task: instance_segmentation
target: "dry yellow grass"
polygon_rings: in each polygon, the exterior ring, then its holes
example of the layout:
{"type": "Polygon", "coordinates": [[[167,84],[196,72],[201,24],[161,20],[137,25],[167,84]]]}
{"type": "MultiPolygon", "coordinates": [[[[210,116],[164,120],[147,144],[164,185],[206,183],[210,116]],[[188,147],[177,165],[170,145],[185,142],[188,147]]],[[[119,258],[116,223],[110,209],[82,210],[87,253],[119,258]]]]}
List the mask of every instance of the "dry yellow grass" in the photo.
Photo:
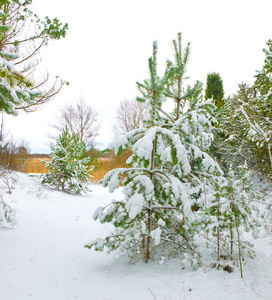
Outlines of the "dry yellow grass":
{"type": "Polygon", "coordinates": [[[47,170],[45,166],[40,160],[49,161],[52,159],[50,158],[30,158],[26,163],[25,168],[25,172],[28,173],[34,173],[43,174],[47,173],[47,170]]]}
{"type": "MultiPolygon", "coordinates": [[[[102,166],[91,172],[92,177],[90,178],[93,183],[97,183],[102,179],[103,179],[106,173],[113,169],[120,167],[124,167],[126,166],[125,161],[124,159],[119,159],[119,157],[116,157],[112,158],[108,158],[98,159],[98,163],[102,166]]],[[[52,158],[32,158],[27,161],[25,168],[25,173],[43,174],[47,173],[47,170],[44,164],[42,164],[40,160],[48,161],[52,158]]]]}

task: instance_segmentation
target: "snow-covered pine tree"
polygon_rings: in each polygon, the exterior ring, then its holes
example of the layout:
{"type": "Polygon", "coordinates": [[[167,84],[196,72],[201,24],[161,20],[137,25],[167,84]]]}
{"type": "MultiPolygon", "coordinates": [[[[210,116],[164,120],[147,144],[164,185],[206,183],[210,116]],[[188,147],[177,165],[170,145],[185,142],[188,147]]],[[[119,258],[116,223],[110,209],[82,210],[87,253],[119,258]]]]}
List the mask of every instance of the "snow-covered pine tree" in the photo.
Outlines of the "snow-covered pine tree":
{"type": "Polygon", "coordinates": [[[115,231],[103,239],[99,238],[85,246],[102,252],[105,246],[111,251],[119,248],[128,250],[133,255],[139,254],[147,262],[152,258],[169,256],[178,254],[186,258],[191,257],[191,263],[197,263],[198,256],[194,248],[193,241],[192,213],[191,208],[192,204],[201,207],[201,203],[197,202],[203,195],[204,185],[199,177],[217,176],[213,174],[220,172],[220,168],[204,151],[210,144],[212,137],[210,115],[213,105],[208,102],[204,102],[200,96],[201,84],[197,83],[184,94],[182,83],[189,52],[189,47],[186,51],[182,60],[181,37],[179,33],[178,41],[174,41],[176,64],[168,61],[165,73],[161,78],[157,74],[157,43],[153,44],[153,55],[149,60],[149,66],[150,78],[141,83],[137,83],[142,96],[138,98],[149,110],[149,118],[145,123],[145,127],[134,130],[112,143],[110,147],[115,150],[116,154],[129,146],[133,153],[128,161],[133,167],[112,170],[103,178],[103,185],[108,186],[111,193],[121,185],[121,175],[125,175],[123,191],[125,195],[125,199],[97,209],[94,215],[94,219],[100,219],[101,223],[111,222],[115,227],[115,231]],[[171,114],[162,109],[162,102],[166,100],[165,96],[174,99],[176,106],[175,112],[171,114]],[[187,111],[183,112],[186,105],[187,111]]]}
{"type": "Polygon", "coordinates": [[[66,126],[56,141],[56,145],[51,145],[51,154],[52,160],[48,162],[44,162],[48,171],[48,173],[42,176],[42,183],[56,188],[63,191],[74,193],[89,192],[88,186],[90,182],[90,173],[92,169],[92,166],[90,166],[91,158],[87,157],[85,143],[79,140],[78,136],[69,133],[68,127],[66,126]]]}

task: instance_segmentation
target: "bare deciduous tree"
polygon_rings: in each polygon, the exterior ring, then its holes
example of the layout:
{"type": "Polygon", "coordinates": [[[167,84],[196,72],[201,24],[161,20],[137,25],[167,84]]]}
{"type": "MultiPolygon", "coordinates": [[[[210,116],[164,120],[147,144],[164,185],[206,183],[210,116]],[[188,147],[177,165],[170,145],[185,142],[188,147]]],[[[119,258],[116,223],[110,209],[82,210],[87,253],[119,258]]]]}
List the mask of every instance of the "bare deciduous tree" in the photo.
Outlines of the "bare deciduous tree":
{"type": "Polygon", "coordinates": [[[75,106],[71,105],[67,105],[63,107],[60,111],[59,124],[51,126],[61,132],[63,128],[67,125],[69,130],[75,135],[79,136],[79,140],[84,142],[87,149],[95,144],[95,140],[98,135],[98,132],[100,128],[100,124],[98,121],[98,115],[96,111],[89,105],[88,105],[84,99],[80,98],[75,106]]]}
{"type": "Polygon", "coordinates": [[[120,102],[120,103],[116,111],[116,117],[117,121],[115,126],[114,127],[114,133],[116,138],[132,130],[140,127],[143,125],[143,121],[147,115],[147,112],[143,104],[135,100],[129,100],[125,99],[120,102]]]}

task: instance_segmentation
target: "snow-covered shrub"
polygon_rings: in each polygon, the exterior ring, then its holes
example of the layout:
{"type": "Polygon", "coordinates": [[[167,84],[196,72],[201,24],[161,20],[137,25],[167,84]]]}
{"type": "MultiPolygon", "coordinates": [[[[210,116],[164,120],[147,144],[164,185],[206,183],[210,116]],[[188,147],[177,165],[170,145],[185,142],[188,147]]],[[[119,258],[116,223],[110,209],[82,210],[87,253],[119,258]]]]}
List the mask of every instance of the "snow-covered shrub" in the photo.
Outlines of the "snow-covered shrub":
{"type": "Polygon", "coordinates": [[[8,224],[8,225],[13,226],[17,225],[17,221],[16,214],[15,210],[4,201],[2,196],[0,193],[0,228],[8,224]]]}
{"type": "Polygon", "coordinates": [[[6,189],[7,193],[11,194],[12,192],[12,188],[13,190],[17,181],[17,173],[3,166],[0,166],[0,188],[6,189]]]}

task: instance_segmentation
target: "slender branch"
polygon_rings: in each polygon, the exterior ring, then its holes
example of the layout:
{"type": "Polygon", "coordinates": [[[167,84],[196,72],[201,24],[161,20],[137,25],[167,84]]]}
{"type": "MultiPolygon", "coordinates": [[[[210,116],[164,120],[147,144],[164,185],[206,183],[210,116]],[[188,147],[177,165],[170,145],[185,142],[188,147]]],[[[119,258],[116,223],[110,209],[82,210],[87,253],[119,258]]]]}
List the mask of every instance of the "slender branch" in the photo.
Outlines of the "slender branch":
{"type": "Polygon", "coordinates": [[[29,59],[35,55],[41,48],[46,42],[46,38],[44,38],[42,42],[31,54],[20,61],[13,64],[16,65],[21,64],[23,62],[29,59]]]}
{"type": "Polygon", "coordinates": [[[158,107],[157,109],[162,113],[173,123],[175,122],[168,113],[165,112],[162,108],[158,107]]]}
{"type": "MultiPolygon", "coordinates": [[[[19,44],[26,42],[31,41],[42,38],[46,38],[46,36],[42,31],[39,35],[30,37],[23,40],[17,41],[18,45],[19,44]]],[[[4,44],[8,45],[12,45],[15,43],[13,42],[8,42],[4,44]]]]}

